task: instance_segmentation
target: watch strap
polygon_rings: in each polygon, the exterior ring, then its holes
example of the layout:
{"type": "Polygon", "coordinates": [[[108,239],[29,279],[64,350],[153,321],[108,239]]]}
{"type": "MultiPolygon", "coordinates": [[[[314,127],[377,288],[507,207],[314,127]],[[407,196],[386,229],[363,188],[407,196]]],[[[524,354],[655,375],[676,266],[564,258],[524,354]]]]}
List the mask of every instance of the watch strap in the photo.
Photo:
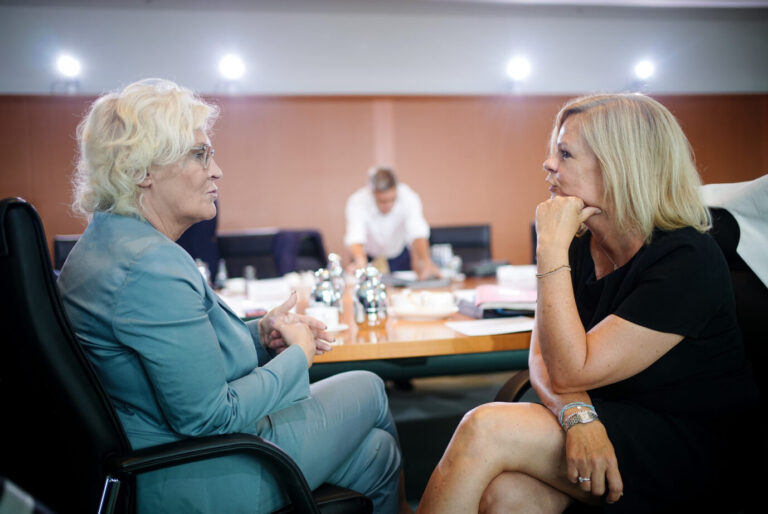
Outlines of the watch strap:
{"type": "Polygon", "coordinates": [[[571,427],[577,424],[584,424],[592,422],[599,419],[597,414],[594,410],[588,409],[580,409],[566,417],[562,424],[563,429],[567,432],[571,427]]]}

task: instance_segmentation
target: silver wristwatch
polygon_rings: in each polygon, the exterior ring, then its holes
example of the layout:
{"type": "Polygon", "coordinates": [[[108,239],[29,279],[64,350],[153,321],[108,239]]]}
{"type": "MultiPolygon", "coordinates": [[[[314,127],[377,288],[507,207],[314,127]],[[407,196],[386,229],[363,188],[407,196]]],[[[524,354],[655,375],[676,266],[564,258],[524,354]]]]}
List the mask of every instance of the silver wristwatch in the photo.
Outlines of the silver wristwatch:
{"type": "Polygon", "coordinates": [[[574,413],[570,415],[564,420],[562,425],[564,430],[567,432],[574,425],[582,423],[583,424],[592,422],[598,419],[597,413],[590,409],[579,409],[574,413]]]}

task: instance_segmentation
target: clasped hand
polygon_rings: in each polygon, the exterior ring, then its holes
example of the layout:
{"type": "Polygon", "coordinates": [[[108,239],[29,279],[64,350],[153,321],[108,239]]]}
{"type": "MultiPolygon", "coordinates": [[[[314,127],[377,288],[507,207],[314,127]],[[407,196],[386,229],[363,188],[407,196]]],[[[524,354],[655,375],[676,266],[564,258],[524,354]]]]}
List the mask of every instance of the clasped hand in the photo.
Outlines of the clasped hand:
{"type": "Polygon", "coordinates": [[[297,296],[294,290],[287,300],[267,313],[259,322],[259,335],[263,346],[279,354],[292,344],[301,344],[307,342],[299,340],[304,338],[313,340],[315,354],[319,355],[332,349],[330,342],[335,340],[326,330],[325,324],[315,318],[290,312],[297,302],[297,296]],[[302,325],[307,328],[298,327],[294,325],[302,325]],[[308,331],[309,335],[303,334],[308,331]]]}

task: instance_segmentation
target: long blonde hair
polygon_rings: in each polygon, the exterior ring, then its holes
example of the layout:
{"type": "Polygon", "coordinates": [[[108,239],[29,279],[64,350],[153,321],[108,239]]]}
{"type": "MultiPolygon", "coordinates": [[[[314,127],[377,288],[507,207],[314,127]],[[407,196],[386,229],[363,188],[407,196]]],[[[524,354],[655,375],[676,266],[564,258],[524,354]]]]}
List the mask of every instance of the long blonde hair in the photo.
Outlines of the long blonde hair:
{"type": "Polygon", "coordinates": [[[171,164],[180,160],[195,143],[195,130],[209,131],[218,114],[218,108],[206,103],[191,91],[167,80],[157,79],[146,79],[130,84],[120,91],[106,94],[95,101],[78,127],[79,161],[73,178],[74,192],[73,210],[88,217],[98,211],[106,211],[143,218],[140,211],[141,193],[139,186],[145,179],[151,166],[171,164]]]}
{"type": "Polygon", "coordinates": [[[703,233],[710,228],[710,215],[700,196],[700,179],[694,163],[692,149],[677,120],[663,105],[648,96],[633,94],[600,94],[581,97],[569,101],[558,113],[550,141],[551,149],[555,149],[558,134],[566,119],[575,115],[585,141],[598,158],[601,169],[605,194],[604,200],[621,230],[640,235],[648,243],[655,228],[669,230],[691,226],[703,233]]]}

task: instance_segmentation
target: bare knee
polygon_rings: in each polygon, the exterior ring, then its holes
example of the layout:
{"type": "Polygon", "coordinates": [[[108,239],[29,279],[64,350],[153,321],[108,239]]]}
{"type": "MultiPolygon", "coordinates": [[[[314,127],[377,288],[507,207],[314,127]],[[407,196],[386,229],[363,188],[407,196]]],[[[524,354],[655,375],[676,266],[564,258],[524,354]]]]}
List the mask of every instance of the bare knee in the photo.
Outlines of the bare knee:
{"type": "Polygon", "coordinates": [[[503,425],[500,421],[497,411],[493,404],[485,404],[468,411],[463,417],[459,424],[453,437],[452,443],[457,444],[466,449],[481,450],[488,446],[491,446],[497,431],[503,429],[503,425]]]}
{"type": "Polygon", "coordinates": [[[571,501],[566,495],[558,491],[530,476],[520,472],[506,472],[499,475],[488,485],[481,498],[479,512],[486,514],[515,512],[538,513],[561,513],[571,501]]]}
{"type": "Polygon", "coordinates": [[[527,433],[533,429],[530,422],[532,418],[541,416],[543,408],[539,405],[531,404],[488,403],[480,406],[466,413],[459,424],[454,438],[458,438],[467,442],[475,442],[480,441],[484,444],[496,446],[500,444],[506,445],[514,445],[518,440],[522,444],[526,442],[527,433]]]}
{"type": "Polygon", "coordinates": [[[500,475],[489,484],[482,495],[479,510],[480,513],[486,514],[516,512],[522,512],[525,505],[524,496],[530,494],[524,488],[524,484],[520,479],[521,473],[513,472],[507,472],[500,475]]]}

